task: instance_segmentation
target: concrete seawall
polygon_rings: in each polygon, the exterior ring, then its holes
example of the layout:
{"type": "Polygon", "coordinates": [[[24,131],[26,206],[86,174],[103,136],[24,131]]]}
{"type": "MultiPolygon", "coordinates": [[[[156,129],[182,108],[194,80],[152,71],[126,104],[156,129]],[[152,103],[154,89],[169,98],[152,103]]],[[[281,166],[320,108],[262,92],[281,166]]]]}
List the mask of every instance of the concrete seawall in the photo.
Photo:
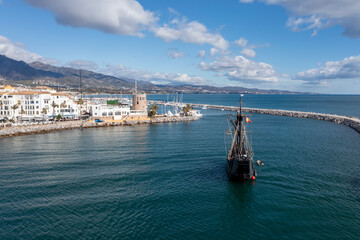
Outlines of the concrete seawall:
{"type": "MultiPolygon", "coordinates": [[[[295,111],[275,109],[245,108],[242,108],[244,112],[259,114],[264,114],[282,116],[313,119],[327,121],[347,126],[355,130],[360,134],[360,118],[354,117],[344,116],[332,114],[319,113],[309,112],[295,111]]],[[[223,110],[230,111],[237,111],[239,107],[229,106],[214,105],[202,104],[190,104],[192,107],[201,108],[205,106],[209,109],[223,110]]],[[[154,103],[159,104],[165,104],[158,101],[154,101],[154,103]]],[[[169,103],[166,105],[173,105],[173,103],[169,103]]]]}
{"type": "Polygon", "coordinates": [[[138,120],[127,120],[119,122],[107,122],[97,123],[86,121],[76,121],[60,122],[49,124],[30,125],[24,126],[19,126],[7,127],[0,129],[0,138],[4,137],[27,135],[45,133],[63,130],[67,130],[79,128],[95,128],[99,127],[122,126],[129,126],[141,124],[156,124],[161,123],[180,122],[184,122],[198,120],[198,118],[194,117],[158,117],[158,118],[138,120]]]}

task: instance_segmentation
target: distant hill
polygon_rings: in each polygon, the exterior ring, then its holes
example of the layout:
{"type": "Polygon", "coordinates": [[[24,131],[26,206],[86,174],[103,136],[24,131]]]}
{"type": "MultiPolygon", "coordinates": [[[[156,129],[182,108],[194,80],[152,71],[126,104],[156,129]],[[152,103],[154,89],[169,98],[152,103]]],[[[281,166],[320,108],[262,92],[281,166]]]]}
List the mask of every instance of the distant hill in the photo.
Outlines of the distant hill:
{"type": "MultiPolygon", "coordinates": [[[[38,62],[28,64],[22,61],[18,61],[7,57],[3,55],[0,55],[0,78],[4,79],[9,83],[13,82],[17,83],[30,84],[54,86],[58,86],[70,88],[79,88],[79,78],[80,80],[79,70],[77,69],[65,67],[58,67],[38,62]]],[[[92,88],[107,89],[105,88],[128,89],[133,88],[134,85],[130,82],[119,78],[90,71],[81,70],[83,86],[85,88],[92,88]]]]}
{"type": "MultiPolygon", "coordinates": [[[[134,85],[128,81],[118,78],[111,76],[98,73],[91,71],[85,70],[81,70],[82,79],[82,83],[84,88],[118,88],[116,89],[122,88],[124,89],[133,88],[134,85]]],[[[70,87],[75,87],[75,88],[79,86],[79,82],[80,76],[79,69],[76,69],[68,67],[58,67],[46,64],[39,62],[34,62],[29,65],[35,69],[61,75],[61,77],[57,78],[57,81],[70,87]]]]}
{"type": "Polygon", "coordinates": [[[17,61],[13,59],[7,57],[3,55],[0,55],[0,76],[6,79],[17,81],[27,80],[37,78],[57,78],[62,76],[60,75],[55,73],[42,70],[38,70],[32,67],[26,63],[22,61],[17,61]]]}
{"type": "MultiPolygon", "coordinates": [[[[78,89],[80,82],[80,75],[78,69],[67,67],[59,67],[46,64],[39,62],[35,62],[28,64],[22,61],[17,61],[0,54],[0,82],[12,84],[15,83],[30,85],[42,85],[54,87],[58,87],[68,89],[78,89]]],[[[290,91],[252,89],[240,87],[226,87],[202,86],[186,84],[181,85],[177,84],[159,85],[155,85],[147,81],[138,81],[138,88],[149,93],[159,94],[164,93],[172,93],[176,92],[189,93],[222,93],[226,94],[231,93],[269,94],[298,94],[290,91]]],[[[120,91],[124,93],[129,93],[133,91],[135,79],[119,78],[86,70],[81,70],[83,90],[91,92],[111,92],[115,93],[120,91]]]]}

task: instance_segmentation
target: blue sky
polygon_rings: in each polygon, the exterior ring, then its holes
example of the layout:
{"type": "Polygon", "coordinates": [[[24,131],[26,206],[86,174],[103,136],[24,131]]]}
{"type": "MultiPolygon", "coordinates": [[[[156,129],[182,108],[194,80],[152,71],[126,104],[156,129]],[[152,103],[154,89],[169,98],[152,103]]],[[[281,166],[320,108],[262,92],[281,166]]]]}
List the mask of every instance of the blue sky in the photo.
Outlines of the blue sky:
{"type": "Polygon", "coordinates": [[[29,62],[40,61],[60,66],[67,66],[92,70],[120,77],[134,78],[159,83],[178,83],[205,84],[217,86],[236,86],[328,93],[360,94],[360,13],[360,0],[228,0],[224,1],[218,0],[158,0],[154,1],[118,0],[0,0],[0,53],[12,58],[29,62]]]}

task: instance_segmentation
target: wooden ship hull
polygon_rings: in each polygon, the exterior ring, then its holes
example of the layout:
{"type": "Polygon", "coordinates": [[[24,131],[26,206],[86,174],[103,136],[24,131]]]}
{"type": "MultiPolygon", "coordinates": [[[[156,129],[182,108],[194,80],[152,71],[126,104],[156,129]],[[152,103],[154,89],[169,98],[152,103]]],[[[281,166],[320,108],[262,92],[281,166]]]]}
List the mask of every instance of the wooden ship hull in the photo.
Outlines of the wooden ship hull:
{"type": "Polygon", "coordinates": [[[247,180],[251,180],[255,178],[256,176],[256,172],[254,166],[254,162],[252,158],[245,156],[247,157],[235,157],[228,159],[227,160],[227,173],[229,180],[242,182],[247,180]]]}

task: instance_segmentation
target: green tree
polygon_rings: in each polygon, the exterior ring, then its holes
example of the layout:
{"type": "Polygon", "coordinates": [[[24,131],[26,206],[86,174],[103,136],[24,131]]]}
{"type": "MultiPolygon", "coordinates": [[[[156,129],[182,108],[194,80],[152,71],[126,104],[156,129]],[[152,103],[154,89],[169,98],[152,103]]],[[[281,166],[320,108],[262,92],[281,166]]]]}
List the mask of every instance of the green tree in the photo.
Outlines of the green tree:
{"type": "Polygon", "coordinates": [[[19,106],[20,105],[16,104],[11,107],[13,111],[13,115],[12,119],[14,120],[15,116],[15,112],[17,108],[18,110],[19,106]]]}
{"type": "Polygon", "coordinates": [[[65,107],[67,106],[65,101],[61,103],[60,106],[60,112],[61,114],[61,109],[67,108],[65,107]]]}
{"type": "Polygon", "coordinates": [[[149,118],[150,117],[154,117],[156,115],[156,111],[154,110],[149,110],[148,113],[149,118]]]}
{"type": "Polygon", "coordinates": [[[41,112],[43,115],[44,120],[45,118],[46,113],[47,115],[47,109],[45,108],[43,108],[41,112]]]}
{"type": "Polygon", "coordinates": [[[62,118],[61,114],[58,114],[56,118],[58,120],[60,120],[62,118]]]}
{"type": "Polygon", "coordinates": [[[151,110],[155,111],[156,114],[158,112],[156,111],[160,108],[155,104],[153,104],[150,109],[151,110]]]}
{"type": "Polygon", "coordinates": [[[21,116],[21,122],[22,120],[22,115],[26,113],[22,107],[21,108],[20,114],[21,116]]]}
{"type": "Polygon", "coordinates": [[[55,121],[55,112],[56,114],[55,109],[58,107],[60,107],[53,101],[51,105],[53,109],[53,118],[55,121]]]}
{"type": "Polygon", "coordinates": [[[150,108],[150,110],[148,111],[148,115],[149,117],[153,117],[157,114],[157,110],[160,108],[155,104],[153,104],[150,108]]]}
{"type": "Polygon", "coordinates": [[[182,109],[185,115],[187,116],[189,112],[191,109],[191,108],[190,104],[187,104],[187,105],[182,108],[184,109],[182,109]]]}

